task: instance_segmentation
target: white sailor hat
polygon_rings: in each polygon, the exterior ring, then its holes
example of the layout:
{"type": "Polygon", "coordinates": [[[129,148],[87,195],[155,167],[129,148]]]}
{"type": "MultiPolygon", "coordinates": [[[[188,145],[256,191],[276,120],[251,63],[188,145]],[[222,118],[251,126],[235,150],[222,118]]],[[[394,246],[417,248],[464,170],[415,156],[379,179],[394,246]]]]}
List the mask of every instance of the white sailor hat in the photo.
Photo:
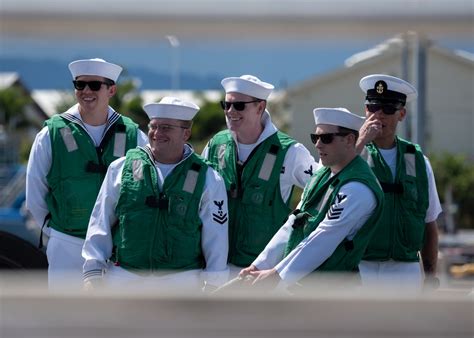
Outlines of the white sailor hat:
{"type": "Polygon", "coordinates": [[[82,75],[92,75],[101,76],[116,82],[123,68],[113,63],[106,62],[105,60],[98,58],[93,59],[79,60],[74,61],[69,64],[69,69],[74,79],[82,75]]]}
{"type": "Polygon", "coordinates": [[[235,92],[240,93],[263,100],[267,100],[268,97],[271,93],[274,88],[272,84],[264,82],[255,76],[251,75],[243,75],[239,77],[232,77],[224,78],[221,83],[226,93],[235,92]]]}
{"type": "Polygon", "coordinates": [[[381,74],[374,74],[372,75],[366,76],[360,80],[360,87],[366,94],[366,103],[400,103],[403,105],[417,98],[417,91],[415,87],[409,83],[399,78],[392,76],[381,74]]]}
{"type": "Polygon", "coordinates": [[[200,107],[193,103],[180,100],[179,98],[173,97],[163,97],[159,103],[152,103],[144,105],[144,109],[150,119],[157,118],[166,118],[182,120],[188,121],[193,119],[197,112],[199,111],[200,107]]]}
{"type": "Polygon", "coordinates": [[[363,117],[357,115],[352,113],[345,108],[315,108],[313,111],[316,126],[323,124],[333,125],[342,127],[358,131],[361,127],[365,120],[363,117]]]}

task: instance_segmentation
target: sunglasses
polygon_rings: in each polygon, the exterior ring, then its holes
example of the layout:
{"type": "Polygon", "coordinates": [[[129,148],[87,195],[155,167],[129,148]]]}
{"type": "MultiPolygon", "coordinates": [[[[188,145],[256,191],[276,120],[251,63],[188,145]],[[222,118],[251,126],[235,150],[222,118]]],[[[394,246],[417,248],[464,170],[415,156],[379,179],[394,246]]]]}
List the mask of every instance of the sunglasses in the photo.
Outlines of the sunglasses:
{"type": "Polygon", "coordinates": [[[102,84],[109,86],[113,85],[113,83],[111,82],[97,81],[88,81],[74,80],[73,82],[75,90],[80,90],[80,91],[84,90],[87,85],[91,91],[99,91],[101,88],[102,84]]]}
{"type": "Polygon", "coordinates": [[[369,104],[365,106],[370,113],[374,113],[380,110],[381,110],[387,115],[392,115],[402,108],[400,105],[386,104],[369,104]]]}
{"type": "Polygon", "coordinates": [[[220,101],[220,102],[222,109],[227,111],[233,106],[236,111],[241,111],[245,110],[245,108],[246,104],[251,103],[260,102],[263,100],[255,100],[246,102],[240,101],[232,102],[224,101],[220,101]]]}
{"type": "Polygon", "coordinates": [[[345,132],[346,133],[339,132],[341,133],[335,133],[319,134],[315,134],[311,133],[310,135],[312,144],[316,144],[317,143],[319,139],[320,139],[323,144],[329,144],[333,142],[335,136],[346,136],[350,134],[351,133],[345,132]]]}

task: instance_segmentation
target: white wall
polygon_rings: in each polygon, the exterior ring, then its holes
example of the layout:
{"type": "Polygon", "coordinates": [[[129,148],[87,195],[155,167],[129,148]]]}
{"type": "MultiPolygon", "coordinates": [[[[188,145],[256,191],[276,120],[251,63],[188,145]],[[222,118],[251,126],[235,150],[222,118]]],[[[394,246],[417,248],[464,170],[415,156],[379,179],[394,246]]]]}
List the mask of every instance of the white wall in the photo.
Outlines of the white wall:
{"type": "Polygon", "coordinates": [[[433,153],[448,152],[467,155],[469,158],[474,159],[474,62],[460,62],[454,63],[444,55],[439,53],[431,53],[428,59],[427,100],[427,109],[428,123],[431,129],[427,129],[427,137],[428,153],[433,153]]]}
{"type": "MultiPolygon", "coordinates": [[[[425,144],[424,150],[427,154],[443,152],[445,151],[465,155],[474,160],[474,62],[454,57],[448,53],[429,48],[427,62],[426,99],[425,144]]],[[[308,148],[316,156],[316,152],[307,135],[314,131],[314,121],[312,111],[314,107],[347,107],[351,112],[364,115],[364,93],[360,90],[359,81],[363,76],[376,73],[383,73],[403,78],[402,63],[402,54],[400,50],[377,58],[362,62],[351,67],[342,69],[315,80],[306,82],[302,86],[289,91],[287,98],[290,112],[293,118],[289,133],[308,148]]],[[[408,116],[399,126],[398,134],[407,139],[410,120],[415,113],[414,105],[407,105],[408,116]]],[[[411,69],[410,63],[407,70],[411,69]]],[[[415,82],[409,78],[409,82],[415,82]]]]}

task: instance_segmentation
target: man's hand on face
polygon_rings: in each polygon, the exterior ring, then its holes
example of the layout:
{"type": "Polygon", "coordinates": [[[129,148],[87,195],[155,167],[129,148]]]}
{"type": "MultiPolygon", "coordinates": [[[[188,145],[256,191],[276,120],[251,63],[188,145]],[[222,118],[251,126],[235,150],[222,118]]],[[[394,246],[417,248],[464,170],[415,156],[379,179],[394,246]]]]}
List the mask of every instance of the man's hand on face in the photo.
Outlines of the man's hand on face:
{"type": "Polygon", "coordinates": [[[359,139],[366,144],[374,140],[382,131],[382,125],[380,121],[376,118],[375,114],[371,114],[366,120],[362,126],[359,132],[359,139]]]}

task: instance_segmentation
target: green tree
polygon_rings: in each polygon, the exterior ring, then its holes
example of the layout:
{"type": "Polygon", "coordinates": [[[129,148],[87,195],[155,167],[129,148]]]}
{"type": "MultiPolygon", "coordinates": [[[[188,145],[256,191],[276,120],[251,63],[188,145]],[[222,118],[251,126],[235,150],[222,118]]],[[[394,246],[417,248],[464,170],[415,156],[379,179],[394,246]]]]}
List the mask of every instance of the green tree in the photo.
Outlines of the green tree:
{"type": "Polygon", "coordinates": [[[25,163],[27,160],[32,141],[29,136],[28,132],[28,128],[34,124],[26,114],[27,109],[33,102],[29,94],[21,86],[16,85],[0,90],[0,134],[2,134],[2,139],[0,142],[0,163],[14,163],[18,162],[25,163]]]}
{"type": "Polygon", "coordinates": [[[219,102],[210,101],[201,96],[202,103],[201,104],[200,110],[194,119],[192,131],[192,135],[190,141],[193,145],[196,151],[200,153],[210,138],[216,133],[226,128],[225,116],[219,102]]]}
{"type": "Polygon", "coordinates": [[[451,190],[453,200],[457,205],[457,211],[454,216],[455,225],[459,228],[474,228],[474,211],[472,207],[474,204],[474,163],[467,161],[466,156],[446,153],[439,155],[429,156],[432,165],[436,180],[437,188],[441,202],[444,203],[451,190]]]}
{"type": "Polygon", "coordinates": [[[0,124],[4,124],[9,132],[29,125],[28,119],[25,115],[25,109],[28,105],[32,103],[32,99],[21,87],[17,86],[13,86],[0,90],[0,124]]]}
{"type": "Polygon", "coordinates": [[[129,117],[134,120],[134,122],[138,123],[141,130],[145,132],[147,131],[147,127],[149,120],[143,108],[143,102],[141,98],[138,94],[134,93],[135,94],[130,95],[127,101],[122,102],[120,109],[116,110],[124,115],[129,117]]]}

